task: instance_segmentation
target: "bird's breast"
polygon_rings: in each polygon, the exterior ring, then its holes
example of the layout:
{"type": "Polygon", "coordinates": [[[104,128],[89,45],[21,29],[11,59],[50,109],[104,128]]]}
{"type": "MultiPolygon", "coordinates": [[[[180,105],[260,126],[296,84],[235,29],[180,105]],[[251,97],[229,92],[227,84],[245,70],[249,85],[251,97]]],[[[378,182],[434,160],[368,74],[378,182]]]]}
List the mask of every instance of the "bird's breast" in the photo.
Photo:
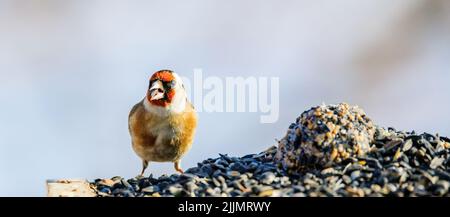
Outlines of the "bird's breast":
{"type": "Polygon", "coordinates": [[[168,117],[161,117],[143,110],[142,112],[138,112],[130,117],[130,131],[132,138],[133,148],[138,155],[143,159],[150,161],[166,162],[167,161],[176,161],[189,149],[192,142],[195,126],[189,126],[191,118],[185,114],[166,116],[168,117]]]}

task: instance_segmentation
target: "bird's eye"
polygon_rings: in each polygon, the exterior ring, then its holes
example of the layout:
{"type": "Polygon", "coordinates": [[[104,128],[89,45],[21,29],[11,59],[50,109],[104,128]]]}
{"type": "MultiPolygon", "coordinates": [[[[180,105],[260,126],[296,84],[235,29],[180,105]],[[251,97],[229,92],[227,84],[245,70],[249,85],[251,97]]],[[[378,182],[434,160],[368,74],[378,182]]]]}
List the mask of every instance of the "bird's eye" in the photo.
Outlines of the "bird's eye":
{"type": "Polygon", "coordinates": [[[176,84],[176,82],[177,81],[173,80],[169,82],[168,81],[167,85],[169,88],[173,88],[176,84]]]}

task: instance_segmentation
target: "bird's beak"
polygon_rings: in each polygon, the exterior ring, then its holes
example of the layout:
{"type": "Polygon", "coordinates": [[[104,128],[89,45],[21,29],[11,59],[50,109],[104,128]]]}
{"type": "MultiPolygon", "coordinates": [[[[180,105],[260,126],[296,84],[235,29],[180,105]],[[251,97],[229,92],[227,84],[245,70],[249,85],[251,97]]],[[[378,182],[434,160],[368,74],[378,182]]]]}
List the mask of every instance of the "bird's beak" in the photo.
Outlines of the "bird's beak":
{"type": "Polygon", "coordinates": [[[153,83],[149,90],[150,98],[150,100],[156,100],[161,99],[165,96],[164,95],[165,92],[161,81],[158,80],[153,83]]]}

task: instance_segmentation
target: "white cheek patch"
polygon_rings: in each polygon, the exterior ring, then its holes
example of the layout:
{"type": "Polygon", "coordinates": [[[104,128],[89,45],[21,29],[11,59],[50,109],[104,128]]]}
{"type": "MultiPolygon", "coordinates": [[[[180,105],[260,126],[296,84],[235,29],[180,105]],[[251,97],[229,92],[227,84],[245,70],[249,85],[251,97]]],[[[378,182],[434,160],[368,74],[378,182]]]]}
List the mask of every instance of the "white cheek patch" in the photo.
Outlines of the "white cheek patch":
{"type": "Polygon", "coordinates": [[[154,106],[156,105],[151,104],[147,98],[147,96],[143,101],[144,109],[148,112],[150,112],[159,116],[163,117],[168,116],[168,113],[167,108],[159,106],[154,106]]]}

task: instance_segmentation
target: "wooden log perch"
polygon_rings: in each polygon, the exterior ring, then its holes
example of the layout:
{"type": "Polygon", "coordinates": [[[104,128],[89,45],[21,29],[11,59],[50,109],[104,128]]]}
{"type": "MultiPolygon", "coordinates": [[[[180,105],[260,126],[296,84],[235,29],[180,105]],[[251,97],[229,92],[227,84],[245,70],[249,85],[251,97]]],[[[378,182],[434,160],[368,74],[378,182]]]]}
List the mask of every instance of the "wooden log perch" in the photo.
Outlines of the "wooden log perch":
{"type": "Polygon", "coordinates": [[[84,180],[70,179],[72,180],[47,180],[47,196],[50,197],[93,197],[97,196],[97,195],[94,190],[90,185],[88,181],[84,180]]]}

